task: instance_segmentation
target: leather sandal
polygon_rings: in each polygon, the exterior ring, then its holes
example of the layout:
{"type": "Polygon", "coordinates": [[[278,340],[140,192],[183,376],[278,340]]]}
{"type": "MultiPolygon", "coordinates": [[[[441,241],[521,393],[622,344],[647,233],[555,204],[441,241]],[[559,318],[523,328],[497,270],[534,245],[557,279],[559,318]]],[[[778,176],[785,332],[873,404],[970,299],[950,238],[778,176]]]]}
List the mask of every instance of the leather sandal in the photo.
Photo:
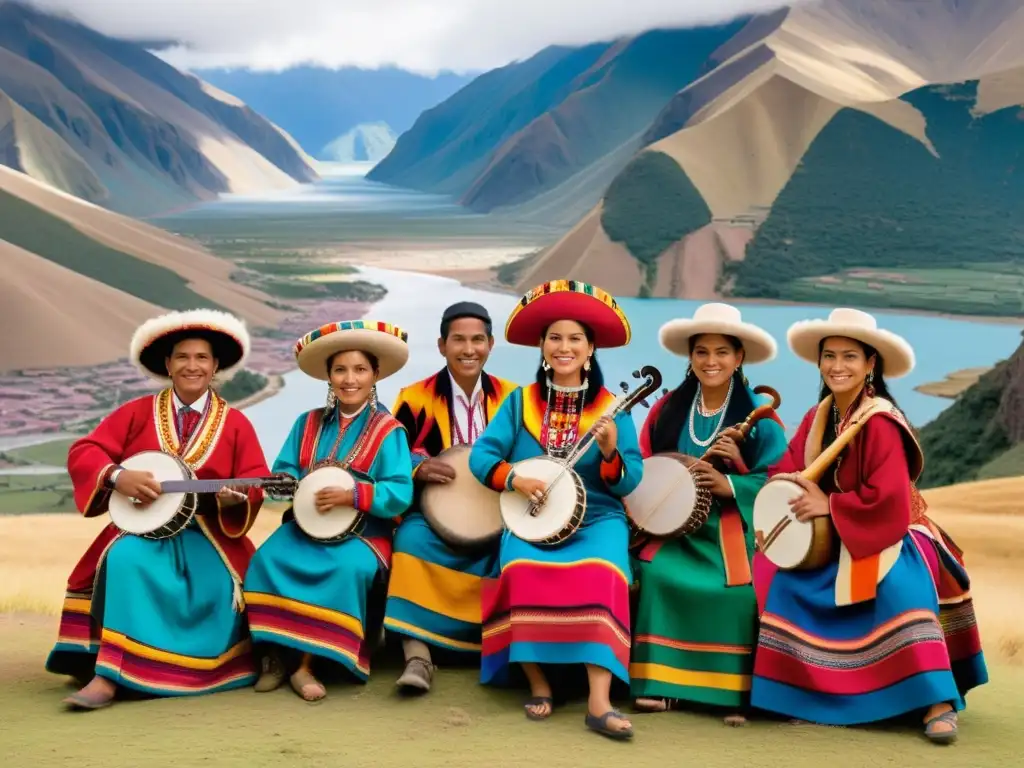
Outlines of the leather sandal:
{"type": "Polygon", "coordinates": [[[627,720],[619,711],[613,709],[605,713],[599,717],[588,713],[585,718],[585,726],[597,733],[616,740],[627,740],[633,738],[634,732],[631,726],[626,728],[617,730],[613,729],[608,726],[608,720],[613,717],[617,719],[627,720]]]}
{"type": "Polygon", "coordinates": [[[941,744],[949,744],[955,742],[958,736],[958,716],[956,710],[950,709],[928,720],[925,724],[925,736],[934,743],[941,744]],[[953,726],[951,730],[936,730],[935,727],[939,722],[953,726]]]}
{"type": "Polygon", "coordinates": [[[91,711],[104,708],[113,704],[114,700],[114,695],[106,697],[102,696],[92,696],[85,694],[81,690],[65,698],[62,702],[71,710],[91,711]]]}
{"type": "Polygon", "coordinates": [[[279,656],[274,653],[269,653],[261,659],[261,673],[253,688],[257,692],[269,692],[277,689],[282,685],[286,677],[286,672],[279,656]]]}
{"type": "Polygon", "coordinates": [[[407,661],[403,673],[396,682],[397,687],[404,689],[425,692],[430,690],[435,666],[428,660],[417,656],[412,656],[407,661]]]}

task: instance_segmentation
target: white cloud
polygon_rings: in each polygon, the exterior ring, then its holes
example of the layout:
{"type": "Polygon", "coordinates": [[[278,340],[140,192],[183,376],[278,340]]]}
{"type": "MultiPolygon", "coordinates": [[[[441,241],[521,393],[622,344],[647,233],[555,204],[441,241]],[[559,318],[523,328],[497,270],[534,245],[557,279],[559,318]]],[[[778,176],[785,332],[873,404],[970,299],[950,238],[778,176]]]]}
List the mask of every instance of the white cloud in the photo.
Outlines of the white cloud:
{"type": "Polygon", "coordinates": [[[71,11],[83,23],[107,35],[140,39],[174,39],[184,44],[160,55],[181,68],[246,67],[261,70],[279,70],[300,64],[373,68],[391,65],[431,75],[444,68],[460,72],[485,70],[530,56],[549,44],[582,44],[662,26],[682,26],[725,21],[741,13],[774,9],[791,3],[784,0],[357,0],[97,0],[29,0],[30,4],[48,11],[71,11]]]}

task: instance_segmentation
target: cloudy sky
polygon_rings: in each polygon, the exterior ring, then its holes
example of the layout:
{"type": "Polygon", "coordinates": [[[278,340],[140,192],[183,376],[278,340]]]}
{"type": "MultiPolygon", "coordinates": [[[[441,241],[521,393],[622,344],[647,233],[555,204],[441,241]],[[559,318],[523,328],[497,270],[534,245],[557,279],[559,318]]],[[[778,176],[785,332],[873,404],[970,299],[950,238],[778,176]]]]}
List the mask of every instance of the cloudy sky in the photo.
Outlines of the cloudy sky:
{"type": "Polygon", "coordinates": [[[548,44],[580,44],[660,26],[696,24],[723,21],[747,11],[773,9],[789,3],[784,0],[27,0],[31,4],[49,11],[72,11],[80,21],[108,35],[151,40],[178,40],[184,45],[160,54],[180,68],[239,67],[276,71],[299,64],[316,64],[328,67],[355,66],[370,68],[392,65],[428,75],[444,69],[460,72],[485,70],[532,55],[548,44]]]}

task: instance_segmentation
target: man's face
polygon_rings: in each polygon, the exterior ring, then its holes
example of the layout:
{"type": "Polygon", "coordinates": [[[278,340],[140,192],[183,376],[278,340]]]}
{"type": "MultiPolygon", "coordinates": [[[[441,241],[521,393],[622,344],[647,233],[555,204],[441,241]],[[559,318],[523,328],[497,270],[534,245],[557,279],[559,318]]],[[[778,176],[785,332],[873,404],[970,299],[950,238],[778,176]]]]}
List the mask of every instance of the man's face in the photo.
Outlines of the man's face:
{"type": "Polygon", "coordinates": [[[203,339],[187,339],[177,343],[166,361],[167,370],[175,390],[182,400],[191,402],[199,397],[207,390],[218,367],[218,362],[214,356],[211,344],[203,339]]]}
{"type": "Polygon", "coordinates": [[[467,317],[457,319],[451,322],[447,338],[438,338],[438,349],[446,361],[449,369],[453,374],[470,378],[480,375],[493,347],[494,339],[488,335],[485,323],[481,319],[467,317]]]}

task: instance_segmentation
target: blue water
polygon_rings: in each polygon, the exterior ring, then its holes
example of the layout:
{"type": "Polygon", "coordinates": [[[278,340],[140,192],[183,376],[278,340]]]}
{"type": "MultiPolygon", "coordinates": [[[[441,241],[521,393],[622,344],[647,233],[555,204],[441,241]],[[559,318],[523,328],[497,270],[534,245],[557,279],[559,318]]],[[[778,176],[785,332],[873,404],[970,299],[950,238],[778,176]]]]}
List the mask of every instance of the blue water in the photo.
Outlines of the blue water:
{"type": "MultiPolygon", "coordinates": [[[[323,221],[332,222],[332,235],[344,240],[345,231],[378,219],[393,237],[400,238],[406,221],[433,221],[438,232],[453,234],[474,221],[487,230],[489,218],[467,212],[447,196],[426,194],[368,181],[363,176],[370,165],[324,167],[322,181],[278,192],[231,196],[161,220],[160,225],[188,230],[190,222],[222,222],[241,236],[267,219],[300,217],[310,226],[323,221]]],[[[388,295],[371,310],[371,318],[398,324],[410,333],[411,358],[406,368],[379,386],[380,395],[390,406],[400,386],[421,379],[441,368],[444,363],[437,350],[438,322],[444,308],[459,300],[474,300],[486,306],[494,319],[497,342],[487,367],[490,372],[524,384],[532,380],[539,360],[538,350],[510,346],[502,340],[505,320],[519,297],[463,287],[452,279],[366,267],[364,277],[387,287],[388,295]]],[[[881,326],[906,337],[916,351],[917,366],[909,376],[891,382],[892,392],[913,423],[920,426],[935,418],[951,401],[914,392],[914,386],[940,380],[957,369],[988,366],[1009,356],[1021,342],[1020,326],[871,311],[881,326]]],[[[827,317],[831,307],[742,304],[743,317],[769,331],[776,339],[781,350],[775,361],[745,369],[751,385],[766,384],[778,390],[784,400],[779,412],[790,432],[816,400],[819,382],[817,368],[796,358],[785,344],[786,329],[797,320],[827,317]]],[[[664,299],[626,299],[619,299],[633,327],[633,340],[627,348],[599,352],[608,386],[617,392],[620,380],[636,384],[630,372],[650,363],[661,370],[666,388],[678,385],[688,361],[665,352],[658,342],[658,328],[669,319],[690,316],[701,302],[664,299]]],[[[327,386],[296,371],[285,376],[286,386],[278,396],[246,409],[272,461],[298,413],[324,403],[327,386]]],[[[633,414],[639,425],[647,411],[639,407],[633,414]]],[[[526,226],[515,236],[532,238],[526,226]]],[[[319,324],[349,318],[322,317],[319,324]]],[[[607,290],[615,294],[615,285],[602,285],[607,290]]]]}
{"type": "MultiPolygon", "coordinates": [[[[410,360],[405,369],[378,386],[381,398],[390,406],[400,387],[425,377],[445,365],[437,350],[438,323],[443,309],[455,301],[474,300],[487,307],[495,323],[496,344],[486,370],[523,384],[532,381],[540,357],[537,350],[509,345],[503,339],[504,323],[519,297],[464,287],[452,279],[365,267],[364,278],[388,287],[388,295],[370,311],[369,318],[395,323],[409,332],[410,360]]],[[[990,365],[1011,355],[1021,341],[1021,330],[1018,326],[872,311],[880,326],[906,337],[916,351],[917,366],[909,376],[891,382],[892,392],[914,424],[920,426],[937,416],[951,401],[914,392],[913,386],[940,380],[953,370],[990,365]]],[[[739,305],[744,319],[760,326],[776,337],[781,352],[773,362],[745,367],[751,385],[766,384],[778,390],[783,399],[780,414],[790,432],[815,402],[820,381],[816,367],[796,358],[785,343],[785,329],[798,320],[828,316],[831,307],[759,305],[739,305]]],[[[598,352],[609,388],[617,391],[620,380],[636,384],[630,373],[644,365],[655,365],[663,373],[665,387],[675,387],[685,372],[688,360],[667,353],[658,342],[658,328],[669,319],[690,316],[702,302],[662,299],[625,299],[619,300],[632,325],[633,339],[628,347],[598,352]]],[[[296,371],[287,375],[285,388],[278,396],[246,409],[270,459],[277,453],[295,417],[304,410],[324,403],[327,385],[296,371]]],[[[633,412],[639,426],[647,411],[641,407],[633,412]]],[[[347,319],[324,317],[321,322],[347,319]]]]}

